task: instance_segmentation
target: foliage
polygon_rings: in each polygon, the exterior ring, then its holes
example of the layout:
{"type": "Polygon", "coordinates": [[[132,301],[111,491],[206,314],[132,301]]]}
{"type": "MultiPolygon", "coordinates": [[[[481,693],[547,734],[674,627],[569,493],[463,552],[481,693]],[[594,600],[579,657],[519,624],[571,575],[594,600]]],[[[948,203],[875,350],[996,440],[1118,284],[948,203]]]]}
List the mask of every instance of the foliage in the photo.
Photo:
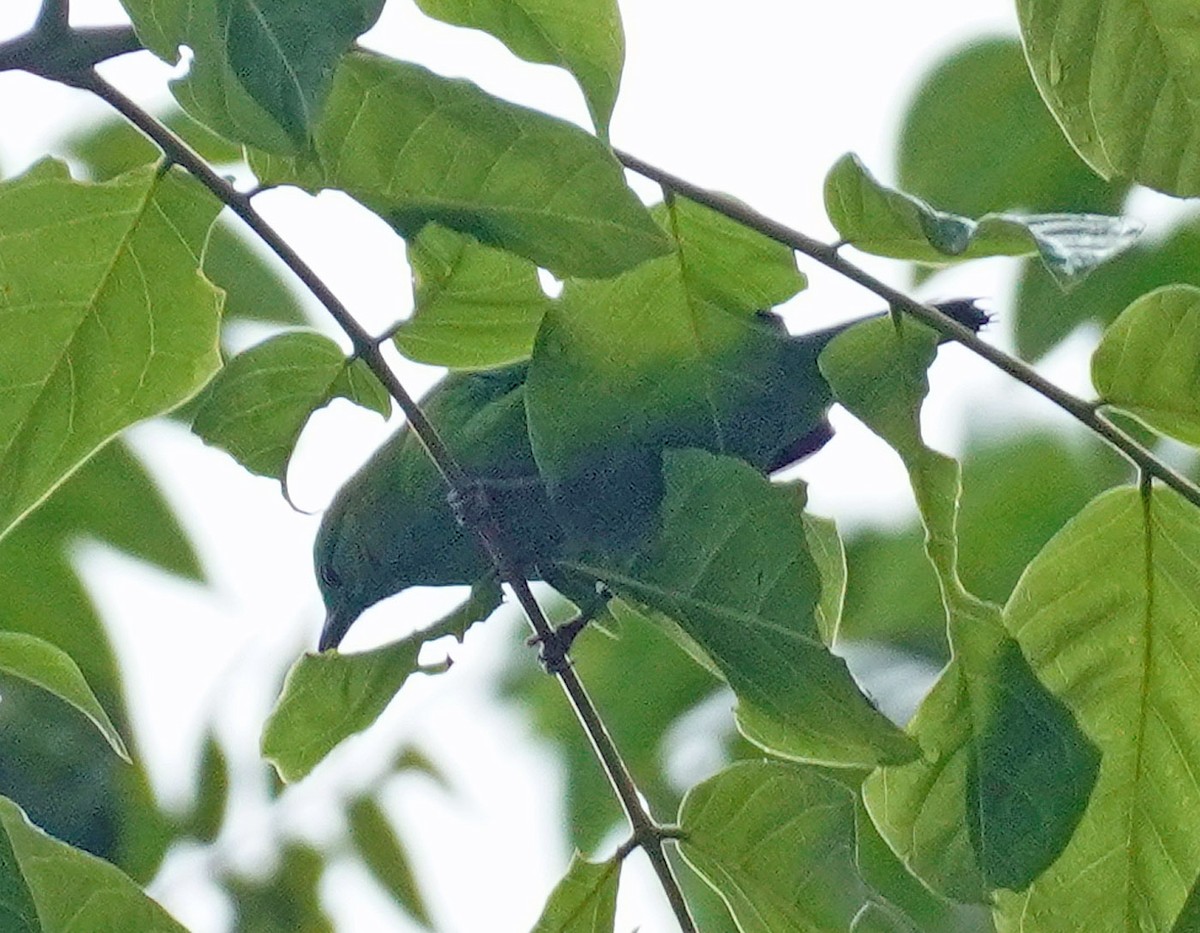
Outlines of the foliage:
{"type": "MultiPolygon", "coordinates": [[[[664,189],[659,205],[636,197],[607,138],[626,48],[613,0],[420,0],[425,14],[492,34],[519,57],[569,70],[585,97],[597,134],[360,45],[384,1],[122,0],[132,26],[98,32],[64,25],[65,4],[49,0],[31,36],[0,45],[0,68],[28,70],[95,92],[154,142],[115,121],[66,143],[84,178],[49,157],[0,185],[0,669],[0,892],[4,930],[181,929],[142,889],[175,841],[210,845],[225,829],[234,773],[217,736],[205,737],[197,797],[183,815],[159,807],[140,767],[114,654],[66,554],[73,540],[88,535],[194,581],[204,573],[170,509],[121,438],[133,423],[166,415],[281,487],[311,415],[337,398],[387,416],[395,400],[408,423],[341,491],[317,535],[316,570],[329,613],[320,651],[297,659],[262,730],[263,777],[301,782],[345,739],[368,728],[410,679],[445,675],[424,649],[488,619],[508,585],[531,617],[548,675],[515,652],[495,700],[516,707],[565,762],[573,858],[533,929],[612,933],[625,856],[642,849],[685,931],[1191,931],[1200,915],[1199,786],[1200,489],[1169,466],[1159,438],[1200,447],[1200,254],[1194,221],[1136,247],[1137,223],[1114,215],[1134,184],[1186,198],[1200,190],[1193,103],[1200,78],[1200,28],[1182,0],[1137,9],[1108,0],[1018,0],[1023,46],[997,39],[958,51],[930,73],[900,131],[899,188],[884,185],[852,154],[831,166],[823,193],[840,242],[829,246],[643,165],[664,189]],[[368,336],[253,207],[260,191],[280,185],[349,194],[407,241],[414,315],[381,337],[368,336]],[[1038,358],[1087,320],[1105,326],[1090,360],[1095,400],[1073,398],[973,334],[981,322],[971,302],[921,308],[844,258],[848,247],[920,265],[920,277],[978,257],[1024,257],[1013,325],[1019,351],[1038,358]],[[920,426],[930,367],[945,340],[957,339],[1091,429],[1075,439],[1029,433],[974,438],[961,464],[927,445],[920,426]],[[833,521],[809,513],[805,486],[773,475],[825,445],[835,401],[888,443],[907,469],[921,525],[840,537],[833,521]],[[795,338],[772,311],[808,285],[796,256],[830,267],[890,301],[890,315],[795,338]],[[332,650],[363,609],[411,585],[464,585],[473,591],[460,607],[402,639],[359,654],[332,650]],[[89,69],[132,43],[172,63],[189,47],[190,69],[170,85],[181,110],[151,118],[89,69]],[[718,729],[722,767],[680,782],[665,765],[669,736],[714,701],[734,709],[718,729]],[[408,358],[453,370],[418,406],[397,383],[379,348],[388,344],[408,358]],[[351,350],[317,331],[279,268],[295,272],[343,330],[351,350]],[[549,583],[554,616],[595,623],[575,645],[550,631],[527,580],[549,583]],[[899,670],[930,669],[912,719],[891,714],[899,670]],[[852,675],[855,651],[900,658],[891,679],[852,675]],[[256,321],[265,338],[233,355],[222,351],[236,322],[256,321]],[[255,175],[261,186],[243,194],[210,167],[255,175]],[[237,214],[277,255],[271,261],[221,209],[237,214]],[[613,852],[610,834],[624,814],[630,835],[613,852]],[[543,270],[563,281],[556,296],[542,288],[543,270]]],[[[343,800],[345,839],[331,844],[280,840],[270,872],[251,880],[217,867],[240,930],[333,929],[317,890],[328,860],[351,853],[415,924],[436,924],[377,781],[343,800]]],[[[437,773],[413,750],[384,773],[437,773]]]]}

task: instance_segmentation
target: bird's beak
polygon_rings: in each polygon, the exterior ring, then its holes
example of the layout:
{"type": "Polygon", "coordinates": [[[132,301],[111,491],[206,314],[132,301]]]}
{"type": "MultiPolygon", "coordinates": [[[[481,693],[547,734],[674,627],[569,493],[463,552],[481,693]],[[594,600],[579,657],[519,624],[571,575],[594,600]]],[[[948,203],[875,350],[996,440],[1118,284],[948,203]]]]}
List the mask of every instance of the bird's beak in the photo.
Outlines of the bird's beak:
{"type": "Polygon", "coordinates": [[[336,609],[329,609],[320,636],[317,649],[322,652],[338,646],[356,617],[344,612],[339,613],[336,609]]]}

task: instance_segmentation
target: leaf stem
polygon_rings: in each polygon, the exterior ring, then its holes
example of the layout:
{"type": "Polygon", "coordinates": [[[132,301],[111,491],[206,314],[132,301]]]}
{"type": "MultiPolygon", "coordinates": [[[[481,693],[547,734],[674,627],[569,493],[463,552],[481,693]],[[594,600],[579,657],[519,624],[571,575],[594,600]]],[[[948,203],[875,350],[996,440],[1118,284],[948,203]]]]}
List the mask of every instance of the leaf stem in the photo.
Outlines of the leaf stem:
{"type": "Polygon", "coordinates": [[[917,301],[888,285],[842,257],[839,250],[844,243],[826,244],[772,219],[731,197],[699,187],[624,152],[614,150],[617,157],[625,167],[647,178],[807,256],[883,298],[894,309],[899,309],[980,356],[1013,378],[1042,395],[1102,438],[1139,468],[1157,478],[1200,508],[1200,488],[1164,463],[1127,433],[1102,416],[1096,404],[1080,399],[1046,379],[1027,364],[984,341],[968,328],[931,307],[917,301]]]}
{"type": "MultiPolygon", "coordinates": [[[[381,344],[357,322],[337,296],[273,227],[254,209],[250,195],[239,192],[175,134],[93,71],[78,76],[77,85],[95,93],[159,146],[169,161],[181,166],[242,219],[289,268],[312,293],[351,340],[355,355],[366,363],[401,408],[413,430],[453,494],[462,497],[468,495],[469,477],[428,418],[396,377],[382,355],[381,344]]],[[[632,828],[633,836],[644,847],[683,933],[696,933],[697,929],[665,853],[658,826],[642,802],[636,783],[591,699],[573,668],[566,664],[556,675],[585,731],[632,828]]],[[[514,593],[537,637],[551,639],[553,630],[522,571],[506,554],[497,524],[486,519],[474,527],[501,577],[514,593]]]]}

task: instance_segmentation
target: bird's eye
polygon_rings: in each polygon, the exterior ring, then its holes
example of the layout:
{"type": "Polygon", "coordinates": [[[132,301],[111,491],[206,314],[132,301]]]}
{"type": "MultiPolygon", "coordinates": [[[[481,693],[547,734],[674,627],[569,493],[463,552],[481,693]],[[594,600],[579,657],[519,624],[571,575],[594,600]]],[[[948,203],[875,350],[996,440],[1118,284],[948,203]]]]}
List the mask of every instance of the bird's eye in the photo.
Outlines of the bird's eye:
{"type": "Polygon", "coordinates": [[[337,574],[333,570],[330,566],[326,565],[320,568],[319,573],[321,581],[328,587],[335,588],[339,586],[341,581],[337,574]]]}

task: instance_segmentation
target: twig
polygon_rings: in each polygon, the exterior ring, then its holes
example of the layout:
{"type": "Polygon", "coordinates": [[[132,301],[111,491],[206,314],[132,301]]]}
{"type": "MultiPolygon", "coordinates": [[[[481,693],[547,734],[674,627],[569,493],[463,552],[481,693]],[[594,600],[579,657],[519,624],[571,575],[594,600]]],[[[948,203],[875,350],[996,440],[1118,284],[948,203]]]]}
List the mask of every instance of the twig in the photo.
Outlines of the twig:
{"type": "MultiPolygon", "coordinates": [[[[364,361],[400,406],[413,430],[453,494],[462,497],[468,494],[469,478],[438,432],[387,365],[378,342],[353,317],[346,307],[276,230],[265,221],[252,204],[249,196],[237,191],[182,140],[93,71],[77,78],[78,85],[95,93],[156,143],[168,160],[181,166],[233,211],[273,250],[322,304],[352,342],[355,355],[364,361]]],[[[639,790],[589,695],[572,667],[566,665],[556,674],[584,728],[629,821],[634,837],[641,842],[684,933],[696,933],[696,927],[664,850],[657,824],[641,802],[639,790]]],[[[503,547],[499,528],[487,519],[474,527],[502,578],[513,591],[537,637],[552,638],[552,628],[519,567],[509,559],[503,547]]]]}
{"type": "Polygon", "coordinates": [[[1132,437],[1103,416],[1095,405],[1073,395],[1046,379],[1025,363],[979,338],[974,332],[931,307],[918,302],[881,281],[842,257],[838,250],[842,243],[830,245],[809,237],[758,212],[733,198],[699,187],[624,152],[615,151],[618,159],[629,169],[687,198],[808,256],[884,299],[893,308],[905,312],[947,337],[960,343],[1018,381],[1033,389],[1101,437],[1141,469],[1151,474],[1200,508],[1200,488],[1164,463],[1132,437]]]}

